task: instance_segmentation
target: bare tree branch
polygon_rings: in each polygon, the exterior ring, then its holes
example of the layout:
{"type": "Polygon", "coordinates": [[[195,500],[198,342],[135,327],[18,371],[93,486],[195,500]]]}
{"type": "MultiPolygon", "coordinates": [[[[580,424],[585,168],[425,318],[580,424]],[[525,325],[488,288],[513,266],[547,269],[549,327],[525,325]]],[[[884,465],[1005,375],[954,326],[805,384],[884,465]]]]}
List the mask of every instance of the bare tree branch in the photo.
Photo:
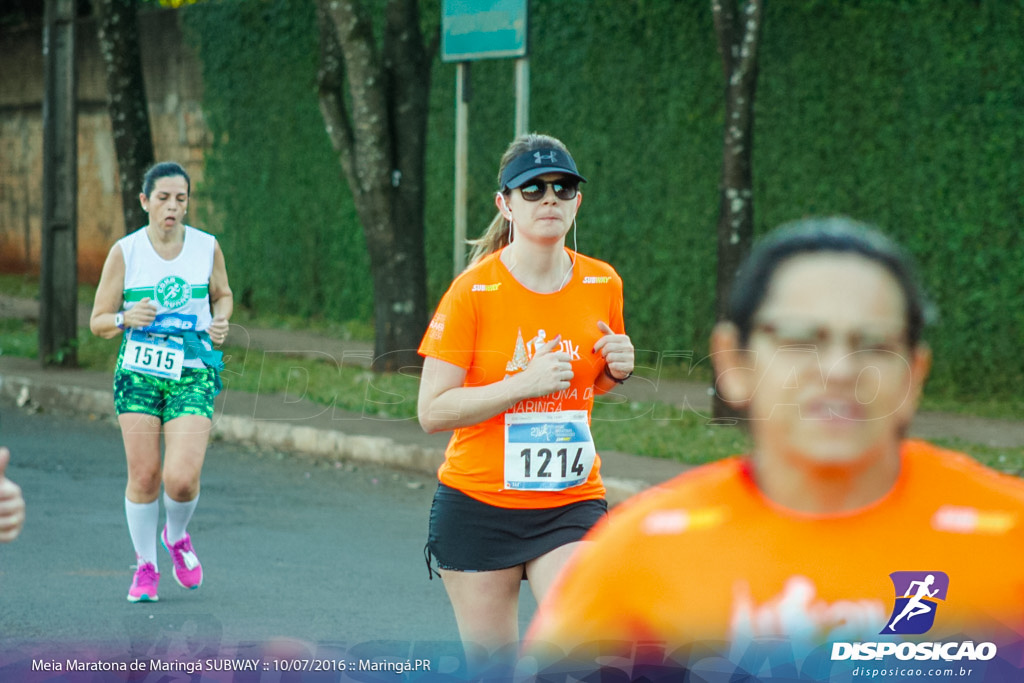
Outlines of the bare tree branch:
{"type": "Polygon", "coordinates": [[[327,9],[329,2],[325,0],[318,0],[317,7],[318,28],[320,33],[320,60],[318,74],[319,106],[326,125],[326,130],[340,161],[341,166],[350,186],[355,187],[357,182],[353,160],[354,135],[344,97],[345,77],[344,57],[334,22],[327,9]]]}
{"type": "Polygon", "coordinates": [[[714,24],[720,56],[722,60],[723,73],[728,75],[733,72],[735,20],[735,9],[732,0],[712,0],[711,5],[714,24]]]}
{"type": "Polygon", "coordinates": [[[362,0],[318,0],[321,46],[319,75],[320,107],[329,134],[354,197],[366,239],[374,285],[376,339],[374,369],[389,370],[422,363],[416,351],[426,322],[426,273],[424,239],[424,182],[426,126],[429,94],[430,65],[422,38],[416,0],[389,0],[386,8],[382,47],[378,47],[369,10],[362,0]]]}
{"type": "Polygon", "coordinates": [[[142,176],[155,159],[137,28],[137,0],[93,0],[93,6],[97,18],[99,45],[105,62],[107,102],[118,165],[125,233],[133,231],[146,224],[147,218],[138,200],[139,185],[142,176]]]}
{"type": "Polygon", "coordinates": [[[386,80],[382,62],[374,40],[372,22],[368,12],[363,4],[352,0],[320,0],[319,4],[334,24],[343,57],[344,72],[349,92],[349,117],[352,132],[350,150],[354,172],[350,179],[354,193],[366,192],[374,180],[390,176],[390,144],[385,113],[387,109],[386,80]]]}
{"type": "MultiPolygon", "coordinates": [[[[716,313],[720,320],[726,314],[730,285],[742,260],[749,251],[753,236],[753,221],[752,164],[754,111],[758,66],[757,58],[762,15],[762,0],[711,0],[715,28],[723,66],[725,111],[719,214],[717,229],[718,257],[716,292],[716,313]]],[[[717,418],[733,418],[736,414],[716,395],[713,412],[717,418]]]]}

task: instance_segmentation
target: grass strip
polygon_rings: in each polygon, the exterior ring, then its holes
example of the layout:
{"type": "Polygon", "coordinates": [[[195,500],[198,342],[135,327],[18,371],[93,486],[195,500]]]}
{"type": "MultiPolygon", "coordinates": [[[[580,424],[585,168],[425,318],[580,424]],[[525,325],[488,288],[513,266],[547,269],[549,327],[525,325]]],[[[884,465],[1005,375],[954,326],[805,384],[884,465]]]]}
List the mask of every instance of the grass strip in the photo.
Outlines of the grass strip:
{"type": "MultiPolygon", "coordinates": [[[[305,400],[372,417],[392,419],[415,419],[419,377],[409,374],[378,374],[363,368],[325,360],[304,358],[230,346],[224,348],[226,367],[222,378],[227,389],[252,393],[283,393],[291,400],[305,400]]],[[[597,397],[593,413],[592,429],[596,444],[605,449],[674,460],[696,466],[750,449],[749,435],[739,427],[714,424],[705,416],[666,403],[607,401],[597,397]]],[[[954,439],[937,439],[940,445],[969,453],[982,462],[996,469],[1018,475],[1024,473],[1024,448],[1001,448],[954,439]]],[[[36,323],[4,318],[0,322],[0,354],[32,358],[37,357],[38,335],[36,323]]],[[[78,361],[83,369],[112,372],[119,347],[118,341],[98,339],[83,327],[79,332],[78,361]]]]}

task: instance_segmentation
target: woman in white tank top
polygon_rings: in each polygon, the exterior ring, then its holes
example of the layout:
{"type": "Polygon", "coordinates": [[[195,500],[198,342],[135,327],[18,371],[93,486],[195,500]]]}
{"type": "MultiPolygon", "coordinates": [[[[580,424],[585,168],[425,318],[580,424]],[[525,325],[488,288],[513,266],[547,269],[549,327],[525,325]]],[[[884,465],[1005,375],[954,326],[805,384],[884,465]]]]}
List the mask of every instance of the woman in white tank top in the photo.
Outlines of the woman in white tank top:
{"type": "Polygon", "coordinates": [[[149,223],[115,243],[105,261],[89,325],[94,334],[109,339],[124,333],[114,380],[115,406],[125,445],[128,475],[124,506],[138,563],[128,597],[131,602],[158,600],[157,537],[170,554],[175,580],[185,588],[195,589],[202,583],[203,571],[186,530],[198,503],[201,471],[209,439],[214,397],[219,389],[220,352],[214,350],[227,336],[233,303],[223,254],[215,237],[184,224],[190,193],[190,180],[184,169],[174,162],[163,162],[149,169],[144,179],[140,202],[149,215],[149,223]],[[161,483],[167,524],[159,531],[159,502],[161,483]],[[161,464],[161,433],[165,447],[161,464]]]}

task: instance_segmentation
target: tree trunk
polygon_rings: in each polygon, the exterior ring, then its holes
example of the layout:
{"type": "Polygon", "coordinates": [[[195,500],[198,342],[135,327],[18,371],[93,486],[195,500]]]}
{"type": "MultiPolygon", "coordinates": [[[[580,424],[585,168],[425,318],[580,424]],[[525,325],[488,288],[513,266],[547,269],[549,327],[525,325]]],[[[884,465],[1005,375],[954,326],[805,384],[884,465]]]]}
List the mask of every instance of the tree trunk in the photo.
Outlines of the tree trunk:
{"type": "Polygon", "coordinates": [[[40,314],[38,334],[39,358],[42,366],[77,366],[77,117],[77,74],[75,65],[76,39],[76,13],[74,0],[46,0],[43,48],[44,62],[43,141],[43,201],[40,288],[40,314]]]}
{"type": "Polygon", "coordinates": [[[99,44],[106,68],[107,102],[119,171],[119,179],[126,235],[149,222],[140,204],[138,197],[144,172],[154,163],[154,154],[138,36],[136,9],[137,0],[93,0],[98,28],[99,44]]]}
{"type": "Polygon", "coordinates": [[[375,296],[375,371],[393,371],[422,364],[417,349],[428,320],[424,237],[424,176],[431,52],[423,43],[416,0],[389,0],[382,49],[378,49],[367,7],[358,0],[317,0],[320,35],[320,66],[318,76],[320,107],[328,133],[350,187],[367,242],[375,296]]]}
{"type": "MultiPolygon", "coordinates": [[[[716,294],[716,313],[719,320],[725,317],[731,283],[743,259],[749,251],[753,237],[752,163],[754,110],[758,67],[757,56],[762,16],[762,0],[711,0],[712,9],[725,81],[725,116],[722,171],[720,183],[720,205],[717,232],[718,256],[716,294]]],[[[714,418],[733,419],[738,415],[716,392],[713,403],[714,418]]]]}

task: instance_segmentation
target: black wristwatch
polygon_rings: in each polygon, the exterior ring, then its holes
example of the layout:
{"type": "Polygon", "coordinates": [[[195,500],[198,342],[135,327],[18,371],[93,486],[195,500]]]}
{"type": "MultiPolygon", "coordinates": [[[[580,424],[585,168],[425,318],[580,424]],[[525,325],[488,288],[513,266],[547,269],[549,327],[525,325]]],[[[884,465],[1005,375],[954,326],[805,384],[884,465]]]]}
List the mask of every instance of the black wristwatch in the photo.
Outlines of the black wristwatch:
{"type": "Polygon", "coordinates": [[[607,364],[604,367],[604,374],[613,381],[617,384],[622,384],[632,376],[633,372],[630,372],[627,376],[620,379],[612,375],[607,364]]]}

